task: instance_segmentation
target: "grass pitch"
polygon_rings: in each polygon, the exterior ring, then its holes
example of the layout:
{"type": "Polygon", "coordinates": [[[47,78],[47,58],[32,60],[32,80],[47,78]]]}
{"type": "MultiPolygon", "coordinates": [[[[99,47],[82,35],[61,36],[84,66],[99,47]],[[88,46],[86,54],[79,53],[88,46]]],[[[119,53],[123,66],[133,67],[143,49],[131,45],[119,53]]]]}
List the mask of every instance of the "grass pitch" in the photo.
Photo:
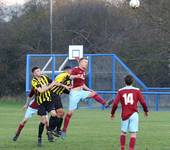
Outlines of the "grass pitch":
{"type": "MultiPolygon", "coordinates": [[[[15,142],[11,141],[15,131],[18,124],[22,118],[24,113],[22,110],[22,105],[17,103],[5,103],[1,102],[0,109],[0,150],[55,150],[119,150],[119,144],[120,122],[119,112],[117,112],[115,120],[110,120],[110,112],[107,110],[104,111],[100,110],[77,110],[73,116],[68,131],[67,138],[64,140],[57,138],[54,143],[49,143],[45,134],[45,132],[43,136],[43,145],[41,148],[37,147],[37,141],[38,117],[34,116],[28,123],[25,127],[18,140],[15,142]]],[[[170,112],[151,112],[148,118],[145,118],[141,112],[140,115],[140,131],[137,136],[136,150],[170,150],[170,112]]],[[[125,145],[128,147],[128,140],[125,145]]]]}

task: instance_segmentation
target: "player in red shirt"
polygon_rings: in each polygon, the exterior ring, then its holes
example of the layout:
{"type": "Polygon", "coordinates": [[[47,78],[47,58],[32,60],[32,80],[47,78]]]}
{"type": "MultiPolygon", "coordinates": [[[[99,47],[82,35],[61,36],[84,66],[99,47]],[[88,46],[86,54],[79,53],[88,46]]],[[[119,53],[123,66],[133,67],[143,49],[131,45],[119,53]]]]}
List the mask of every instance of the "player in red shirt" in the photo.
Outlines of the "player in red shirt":
{"type": "Polygon", "coordinates": [[[144,115],[147,116],[148,116],[148,109],[144,98],[139,89],[132,86],[133,81],[133,77],[131,75],[127,75],[125,78],[125,80],[126,86],[118,91],[117,95],[113,104],[111,112],[111,117],[113,120],[115,112],[120,101],[122,108],[121,119],[122,117],[121,126],[121,131],[120,140],[121,150],[125,150],[126,137],[126,133],[129,131],[131,135],[130,134],[129,150],[134,150],[136,139],[136,133],[138,130],[138,124],[139,120],[138,115],[138,103],[139,101],[142,106],[144,111],[144,115]]]}
{"type": "Polygon", "coordinates": [[[16,130],[16,132],[13,138],[13,141],[16,141],[18,138],[21,132],[25,125],[28,121],[34,114],[37,114],[38,109],[39,105],[38,105],[33,97],[35,93],[35,92],[32,88],[31,90],[28,97],[27,96],[27,100],[24,106],[23,105],[23,109],[26,109],[25,115],[23,119],[19,124],[16,130]]]}
{"type": "Polygon", "coordinates": [[[25,125],[32,116],[37,113],[38,105],[33,98],[33,101],[32,98],[33,97],[35,93],[33,89],[31,89],[31,90],[28,97],[27,98],[26,104],[23,106],[23,109],[27,109],[26,110],[24,118],[20,123],[17,129],[14,138],[13,136],[13,141],[16,141],[18,138],[21,132],[25,125]]]}
{"type": "Polygon", "coordinates": [[[91,89],[88,88],[85,84],[85,78],[86,74],[85,72],[87,68],[88,64],[88,59],[86,58],[81,58],[79,61],[79,66],[72,69],[72,72],[70,77],[73,81],[72,86],[72,88],[69,95],[69,109],[68,113],[67,113],[64,121],[64,125],[62,133],[62,138],[64,138],[65,137],[67,128],[71,117],[75,109],[77,109],[77,106],[81,99],[82,100],[83,100],[87,98],[92,98],[96,101],[102,104],[106,107],[107,107],[107,104],[105,100],[99,96],[96,92],[91,89]]]}

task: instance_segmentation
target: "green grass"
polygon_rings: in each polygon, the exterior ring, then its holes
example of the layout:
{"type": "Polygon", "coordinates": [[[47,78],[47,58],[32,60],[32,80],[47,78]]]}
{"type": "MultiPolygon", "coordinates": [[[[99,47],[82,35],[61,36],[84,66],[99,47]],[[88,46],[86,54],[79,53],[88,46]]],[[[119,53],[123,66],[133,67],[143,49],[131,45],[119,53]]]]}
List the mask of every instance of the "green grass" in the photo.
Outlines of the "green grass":
{"type": "MultiPolygon", "coordinates": [[[[110,120],[109,111],[93,110],[80,110],[76,111],[72,118],[69,128],[66,140],[58,139],[53,143],[48,142],[45,133],[43,136],[43,146],[39,149],[36,144],[37,138],[38,117],[36,116],[31,119],[26,126],[17,142],[13,142],[11,139],[16,129],[18,123],[23,117],[22,105],[15,103],[10,104],[8,103],[1,103],[0,108],[0,150],[39,150],[37,149],[46,150],[119,150],[120,119],[118,111],[115,120],[110,120]]],[[[140,131],[138,134],[137,139],[136,150],[170,150],[170,112],[161,112],[157,113],[152,111],[147,119],[143,117],[142,113],[140,113],[140,131]]],[[[128,147],[128,141],[127,144],[128,147]]]]}

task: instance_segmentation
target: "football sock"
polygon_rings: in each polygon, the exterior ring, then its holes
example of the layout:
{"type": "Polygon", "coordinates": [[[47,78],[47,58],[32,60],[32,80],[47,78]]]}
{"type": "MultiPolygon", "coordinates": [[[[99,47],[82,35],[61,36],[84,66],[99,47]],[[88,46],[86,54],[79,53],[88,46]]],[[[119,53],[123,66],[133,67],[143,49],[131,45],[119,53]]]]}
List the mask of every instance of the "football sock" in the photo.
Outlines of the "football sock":
{"type": "Polygon", "coordinates": [[[126,137],[126,135],[121,135],[120,138],[120,142],[121,150],[125,150],[126,137]]]}
{"type": "Polygon", "coordinates": [[[68,125],[72,115],[67,114],[64,120],[64,124],[63,131],[66,132],[68,125]]]}
{"type": "Polygon", "coordinates": [[[38,138],[41,138],[42,136],[42,135],[44,128],[44,124],[41,122],[40,121],[38,133],[38,138]]]}
{"type": "Polygon", "coordinates": [[[106,101],[100,96],[96,94],[93,96],[92,97],[93,99],[100,103],[104,105],[106,104],[106,101]]]}
{"type": "Polygon", "coordinates": [[[61,129],[62,124],[63,122],[63,118],[59,118],[59,121],[57,127],[57,131],[60,131],[61,129]]]}
{"type": "Polygon", "coordinates": [[[56,127],[58,122],[58,118],[56,117],[51,116],[49,122],[49,126],[50,130],[54,130],[56,127]]]}
{"type": "Polygon", "coordinates": [[[19,136],[21,131],[24,127],[24,124],[19,124],[18,129],[17,127],[16,135],[18,135],[19,136]]]}
{"type": "Polygon", "coordinates": [[[135,137],[131,137],[130,139],[129,146],[129,150],[134,150],[136,139],[135,137]]]}

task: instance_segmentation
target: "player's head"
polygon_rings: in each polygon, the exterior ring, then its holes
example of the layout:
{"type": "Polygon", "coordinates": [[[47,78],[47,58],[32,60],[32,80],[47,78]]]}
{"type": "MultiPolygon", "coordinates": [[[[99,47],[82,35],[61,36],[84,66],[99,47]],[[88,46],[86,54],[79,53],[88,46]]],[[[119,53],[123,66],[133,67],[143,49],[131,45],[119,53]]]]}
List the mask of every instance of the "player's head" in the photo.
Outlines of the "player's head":
{"type": "Polygon", "coordinates": [[[36,66],[32,68],[32,73],[34,77],[40,77],[41,75],[41,69],[37,66],[36,66]]]}
{"type": "Polygon", "coordinates": [[[130,86],[128,85],[132,85],[134,80],[132,76],[130,75],[128,75],[124,78],[126,85],[130,86]]]}
{"type": "Polygon", "coordinates": [[[79,66],[84,69],[87,69],[88,65],[88,59],[84,57],[82,58],[80,58],[79,62],[79,66]]]}
{"type": "Polygon", "coordinates": [[[65,66],[63,69],[64,71],[70,74],[71,74],[72,68],[69,66],[65,66]]]}

